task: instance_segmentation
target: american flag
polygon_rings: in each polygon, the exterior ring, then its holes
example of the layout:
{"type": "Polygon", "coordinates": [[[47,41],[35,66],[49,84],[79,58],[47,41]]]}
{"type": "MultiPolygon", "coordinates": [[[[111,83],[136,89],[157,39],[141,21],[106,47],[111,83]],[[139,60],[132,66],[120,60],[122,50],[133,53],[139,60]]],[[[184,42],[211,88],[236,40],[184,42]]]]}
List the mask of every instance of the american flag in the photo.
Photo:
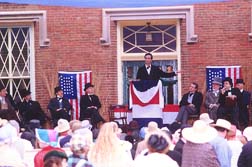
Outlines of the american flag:
{"type": "Polygon", "coordinates": [[[212,84],[213,78],[218,77],[222,78],[222,80],[226,77],[231,77],[233,81],[234,86],[237,79],[242,77],[241,72],[241,66],[207,66],[206,69],[206,74],[207,90],[211,90],[212,88],[212,84]]]}
{"type": "Polygon", "coordinates": [[[58,74],[59,80],[59,84],[62,89],[64,93],[64,97],[69,99],[70,104],[73,106],[73,111],[71,115],[72,119],[79,119],[80,111],[80,100],[81,96],[85,94],[84,87],[86,83],[91,82],[92,78],[92,73],[91,71],[75,72],[69,72],[59,71],[58,74]]]}

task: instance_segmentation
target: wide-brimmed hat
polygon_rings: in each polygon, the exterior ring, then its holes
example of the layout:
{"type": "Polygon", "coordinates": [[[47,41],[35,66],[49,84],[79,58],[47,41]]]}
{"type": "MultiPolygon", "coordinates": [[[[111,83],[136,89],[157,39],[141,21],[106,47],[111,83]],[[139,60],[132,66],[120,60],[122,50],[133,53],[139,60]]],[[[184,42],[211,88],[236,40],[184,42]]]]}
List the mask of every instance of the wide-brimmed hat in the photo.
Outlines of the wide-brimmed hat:
{"type": "Polygon", "coordinates": [[[69,123],[66,119],[59,119],[57,123],[57,127],[53,128],[59,133],[64,132],[70,130],[70,126],[69,123]]]}
{"type": "Polygon", "coordinates": [[[91,125],[89,120],[83,120],[81,123],[81,127],[84,128],[91,129],[92,127],[92,125],[91,125]]]}
{"type": "Polygon", "coordinates": [[[213,79],[212,83],[215,84],[222,85],[222,78],[218,77],[217,77],[213,78],[213,79]]]}
{"type": "Polygon", "coordinates": [[[85,86],[84,91],[86,91],[89,87],[93,87],[95,86],[90,83],[86,83],[85,86]]]}
{"type": "Polygon", "coordinates": [[[62,91],[62,88],[59,86],[55,87],[54,90],[55,94],[59,92],[60,91],[62,91]]]}
{"type": "Polygon", "coordinates": [[[21,89],[20,91],[20,95],[22,98],[26,97],[26,96],[31,94],[31,92],[30,91],[25,89],[21,89]]]}
{"type": "Polygon", "coordinates": [[[222,119],[218,119],[216,123],[217,124],[211,124],[211,126],[215,127],[219,127],[229,130],[231,130],[231,123],[229,121],[222,119]]]}
{"type": "Polygon", "coordinates": [[[252,141],[252,127],[251,126],[246,128],[245,128],[243,132],[243,136],[245,136],[246,137],[248,141],[252,141]]]}
{"type": "Polygon", "coordinates": [[[193,143],[206,143],[212,140],[213,139],[217,136],[217,131],[213,128],[208,125],[203,121],[202,120],[198,120],[196,121],[195,121],[192,127],[186,128],[182,130],[182,134],[184,138],[188,141],[192,142],[193,143]]]}
{"type": "Polygon", "coordinates": [[[236,84],[241,84],[239,83],[244,84],[245,84],[244,80],[242,79],[236,79],[236,84]]]}
{"type": "Polygon", "coordinates": [[[210,118],[208,113],[202,113],[199,118],[199,119],[203,121],[207,124],[213,123],[215,121],[211,119],[210,118]]]}

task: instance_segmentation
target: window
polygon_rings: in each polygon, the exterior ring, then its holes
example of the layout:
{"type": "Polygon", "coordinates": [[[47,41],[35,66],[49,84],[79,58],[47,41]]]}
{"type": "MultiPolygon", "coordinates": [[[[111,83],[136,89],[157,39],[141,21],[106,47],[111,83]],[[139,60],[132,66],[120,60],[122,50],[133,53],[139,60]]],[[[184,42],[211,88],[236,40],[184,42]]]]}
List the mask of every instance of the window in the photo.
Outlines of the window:
{"type": "Polygon", "coordinates": [[[30,90],[31,72],[31,27],[27,26],[21,27],[0,27],[0,80],[6,87],[8,92],[12,95],[15,100],[20,100],[19,90],[25,88],[30,90]]]}

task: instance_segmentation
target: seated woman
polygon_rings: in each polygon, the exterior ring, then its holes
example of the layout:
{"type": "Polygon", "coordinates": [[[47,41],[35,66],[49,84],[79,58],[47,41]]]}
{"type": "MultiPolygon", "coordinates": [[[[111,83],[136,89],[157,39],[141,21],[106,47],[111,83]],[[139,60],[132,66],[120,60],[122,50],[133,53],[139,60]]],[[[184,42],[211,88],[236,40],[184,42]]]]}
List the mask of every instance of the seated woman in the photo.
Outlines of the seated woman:
{"type": "Polygon", "coordinates": [[[94,95],[94,85],[93,85],[90,83],[86,83],[85,86],[84,90],[86,94],[81,96],[80,105],[80,121],[81,121],[85,119],[91,119],[91,123],[93,127],[98,127],[96,126],[100,123],[104,123],[105,121],[99,113],[98,109],[101,108],[101,104],[99,99],[98,96],[94,95]]]}

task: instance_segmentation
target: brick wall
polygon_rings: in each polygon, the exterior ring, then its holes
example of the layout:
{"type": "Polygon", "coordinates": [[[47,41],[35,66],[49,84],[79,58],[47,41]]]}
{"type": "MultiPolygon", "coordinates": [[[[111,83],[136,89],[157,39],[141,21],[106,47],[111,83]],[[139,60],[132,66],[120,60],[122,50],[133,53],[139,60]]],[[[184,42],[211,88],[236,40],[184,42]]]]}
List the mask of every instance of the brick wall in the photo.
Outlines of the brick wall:
{"type": "MultiPolygon", "coordinates": [[[[45,109],[50,98],[49,87],[53,90],[53,81],[57,76],[57,71],[62,70],[71,71],[92,70],[96,77],[94,81],[94,85],[101,85],[96,88],[97,93],[106,104],[117,103],[117,84],[116,61],[116,25],[112,23],[111,31],[112,41],[111,45],[105,47],[100,45],[99,40],[102,30],[102,18],[101,9],[92,9],[65,7],[25,5],[17,5],[0,3],[0,10],[47,10],[47,16],[48,36],[51,42],[49,47],[40,48],[38,38],[38,26],[36,23],[35,30],[36,88],[36,98],[45,109]],[[49,78],[50,83],[46,82],[45,78],[49,78]]],[[[181,62],[182,66],[181,75],[182,73],[182,95],[188,90],[188,86],[191,81],[195,81],[199,83],[201,91],[205,92],[205,67],[209,65],[241,65],[243,68],[243,75],[247,83],[246,86],[251,89],[251,79],[252,73],[250,69],[252,61],[252,43],[248,41],[248,33],[251,32],[250,25],[251,20],[250,13],[250,2],[246,0],[236,0],[229,2],[224,2],[204,4],[195,4],[195,32],[199,38],[199,42],[194,44],[187,44],[185,41],[185,20],[181,20],[182,58],[181,62]]]]}

